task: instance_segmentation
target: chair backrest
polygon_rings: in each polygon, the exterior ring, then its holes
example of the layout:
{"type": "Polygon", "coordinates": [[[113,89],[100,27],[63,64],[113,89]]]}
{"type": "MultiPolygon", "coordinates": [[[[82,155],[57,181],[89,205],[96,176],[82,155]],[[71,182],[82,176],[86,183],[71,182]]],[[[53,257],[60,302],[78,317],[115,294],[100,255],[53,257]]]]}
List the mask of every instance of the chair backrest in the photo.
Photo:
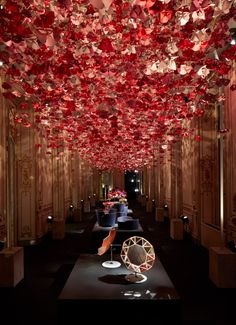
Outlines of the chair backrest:
{"type": "Polygon", "coordinates": [[[100,222],[100,224],[99,225],[103,227],[114,227],[116,223],[116,213],[114,212],[112,213],[105,214],[101,217],[100,222]]]}
{"type": "Polygon", "coordinates": [[[108,236],[103,239],[102,247],[98,248],[98,255],[102,255],[109,249],[115,238],[116,234],[116,229],[114,228],[112,228],[109,232],[108,236]]]}

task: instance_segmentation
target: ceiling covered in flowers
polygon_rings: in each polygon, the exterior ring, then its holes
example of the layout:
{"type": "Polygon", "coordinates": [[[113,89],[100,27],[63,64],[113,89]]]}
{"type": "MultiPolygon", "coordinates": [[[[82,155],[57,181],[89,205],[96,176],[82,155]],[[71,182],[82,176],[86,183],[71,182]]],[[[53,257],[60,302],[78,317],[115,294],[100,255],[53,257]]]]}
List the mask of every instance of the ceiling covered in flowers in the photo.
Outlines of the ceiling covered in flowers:
{"type": "Polygon", "coordinates": [[[12,100],[21,97],[15,118],[22,127],[34,127],[47,142],[47,152],[69,150],[72,156],[75,151],[93,166],[103,170],[118,168],[122,170],[139,168],[152,163],[154,155],[163,155],[170,150],[173,143],[185,137],[191,137],[200,140],[195,130],[188,127],[186,121],[201,117],[209,103],[219,99],[218,88],[229,84],[227,74],[235,57],[236,45],[229,45],[232,38],[230,27],[236,16],[236,1],[222,0],[181,0],[177,1],[165,0],[50,0],[7,0],[1,2],[0,49],[1,70],[7,76],[3,85],[5,98],[12,100]],[[34,122],[27,114],[29,107],[34,110],[34,122]]]}

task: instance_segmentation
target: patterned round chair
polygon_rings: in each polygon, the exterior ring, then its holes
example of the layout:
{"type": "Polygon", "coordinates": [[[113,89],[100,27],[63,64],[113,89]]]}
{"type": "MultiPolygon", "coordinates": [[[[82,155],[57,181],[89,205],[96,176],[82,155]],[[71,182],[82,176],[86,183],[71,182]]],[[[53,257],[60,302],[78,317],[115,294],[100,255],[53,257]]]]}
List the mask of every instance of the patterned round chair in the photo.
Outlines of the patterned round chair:
{"type": "Polygon", "coordinates": [[[119,217],[117,220],[118,225],[118,229],[125,230],[135,230],[139,228],[139,219],[134,219],[131,217],[119,217]]]}

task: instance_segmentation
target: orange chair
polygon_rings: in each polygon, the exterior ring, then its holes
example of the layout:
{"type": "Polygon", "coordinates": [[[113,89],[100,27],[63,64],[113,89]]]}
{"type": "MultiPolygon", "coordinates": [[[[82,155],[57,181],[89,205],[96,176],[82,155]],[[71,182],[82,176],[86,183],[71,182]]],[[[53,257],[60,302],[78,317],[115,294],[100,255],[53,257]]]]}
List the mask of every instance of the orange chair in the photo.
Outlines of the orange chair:
{"type": "Polygon", "coordinates": [[[116,261],[113,260],[112,249],[112,244],[115,238],[116,234],[116,229],[114,228],[112,228],[109,232],[108,236],[103,239],[102,246],[98,248],[98,253],[96,253],[100,256],[106,253],[110,247],[111,256],[110,260],[102,263],[103,267],[110,268],[115,268],[120,266],[121,264],[120,262],[116,261]]]}
{"type": "Polygon", "coordinates": [[[116,229],[114,228],[112,228],[109,232],[108,236],[103,239],[102,247],[98,248],[98,255],[100,255],[100,256],[106,253],[107,251],[111,246],[115,238],[116,234],[116,229]]]}

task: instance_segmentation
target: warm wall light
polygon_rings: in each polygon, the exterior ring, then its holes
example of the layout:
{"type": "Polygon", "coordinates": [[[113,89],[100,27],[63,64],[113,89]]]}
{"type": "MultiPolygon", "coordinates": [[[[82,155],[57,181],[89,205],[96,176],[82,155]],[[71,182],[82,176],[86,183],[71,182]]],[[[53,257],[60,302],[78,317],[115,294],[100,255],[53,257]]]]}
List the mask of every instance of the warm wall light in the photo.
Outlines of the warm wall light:
{"type": "Polygon", "coordinates": [[[188,216],[184,215],[180,215],[182,216],[179,216],[179,220],[180,218],[184,224],[185,224],[189,223],[189,219],[188,216]]]}
{"type": "Polygon", "coordinates": [[[70,203],[69,208],[70,211],[73,210],[74,207],[72,203],[71,205],[70,203]]]}
{"type": "Polygon", "coordinates": [[[52,224],[53,220],[53,216],[51,215],[50,214],[47,218],[47,222],[48,224],[52,224]]]}

